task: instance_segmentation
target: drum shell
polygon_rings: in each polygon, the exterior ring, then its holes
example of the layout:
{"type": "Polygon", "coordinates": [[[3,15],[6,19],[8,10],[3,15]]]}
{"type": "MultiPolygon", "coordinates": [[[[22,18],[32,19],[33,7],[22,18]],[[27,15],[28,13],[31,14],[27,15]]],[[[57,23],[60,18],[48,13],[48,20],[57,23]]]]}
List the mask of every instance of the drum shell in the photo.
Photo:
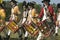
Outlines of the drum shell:
{"type": "Polygon", "coordinates": [[[43,20],[45,21],[40,21],[42,22],[38,23],[38,27],[39,29],[45,36],[46,37],[50,36],[51,31],[50,33],[50,31],[51,27],[50,29],[51,24],[50,26],[46,20],[43,20]]]}
{"type": "Polygon", "coordinates": [[[39,31],[38,29],[34,30],[35,28],[34,27],[30,25],[24,24],[25,29],[33,36],[37,36],[39,31]]]}
{"type": "Polygon", "coordinates": [[[8,28],[15,33],[16,32],[17,32],[19,28],[14,21],[10,21],[7,26],[7,28],[8,28]]]}

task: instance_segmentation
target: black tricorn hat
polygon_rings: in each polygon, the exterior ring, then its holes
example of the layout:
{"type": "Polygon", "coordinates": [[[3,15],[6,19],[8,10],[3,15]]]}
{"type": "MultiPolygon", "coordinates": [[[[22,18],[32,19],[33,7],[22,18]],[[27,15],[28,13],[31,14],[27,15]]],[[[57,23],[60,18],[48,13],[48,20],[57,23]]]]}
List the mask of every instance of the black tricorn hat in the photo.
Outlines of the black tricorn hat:
{"type": "Polygon", "coordinates": [[[34,1],[32,1],[31,4],[34,5],[37,3],[34,1]]]}
{"type": "Polygon", "coordinates": [[[43,0],[42,3],[46,1],[46,2],[50,2],[50,0],[43,0]]]}
{"type": "Polygon", "coordinates": [[[18,3],[16,2],[18,1],[12,0],[9,2],[18,3]]]}
{"type": "Polygon", "coordinates": [[[22,6],[26,6],[27,2],[26,4],[26,1],[23,1],[22,6]]]}
{"type": "Polygon", "coordinates": [[[58,3],[57,6],[57,8],[60,8],[60,3],[58,3]]]}
{"type": "Polygon", "coordinates": [[[31,2],[29,2],[28,4],[29,6],[33,6],[37,3],[33,1],[31,2]]]}
{"type": "Polygon", "coordinates": [[[5,4],[6,4],[4,0],[1,4],[0,2],[0,7],[4,8],[5,4]]]}

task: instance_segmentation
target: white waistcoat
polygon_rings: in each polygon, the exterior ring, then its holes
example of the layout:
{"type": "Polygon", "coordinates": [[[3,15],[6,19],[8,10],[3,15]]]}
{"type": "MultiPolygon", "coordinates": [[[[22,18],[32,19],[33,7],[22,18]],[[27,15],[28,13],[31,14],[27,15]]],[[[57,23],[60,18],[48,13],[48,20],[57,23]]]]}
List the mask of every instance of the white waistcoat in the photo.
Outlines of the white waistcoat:
{"type": "Polygon", "coordinates": [[[48,18],[46,17],[47,15],[44,7],[44,14],[42,20],[43,21],[48,18]]]}
{"type": "Polygon", "coordinates": [[[29,12],[25,11],[23,13],[23,17],[27,17],[28,13],[29,12]]]}
{"type": "Polygon", "coordinates": [[[57,20],[60,21],[60,13],[58,13],[57,20]]]}
{"type": "Polygon", "coordinates": [[[11,20],[15,20],[14,9],[12,7],[11,14],[11,20]]]}

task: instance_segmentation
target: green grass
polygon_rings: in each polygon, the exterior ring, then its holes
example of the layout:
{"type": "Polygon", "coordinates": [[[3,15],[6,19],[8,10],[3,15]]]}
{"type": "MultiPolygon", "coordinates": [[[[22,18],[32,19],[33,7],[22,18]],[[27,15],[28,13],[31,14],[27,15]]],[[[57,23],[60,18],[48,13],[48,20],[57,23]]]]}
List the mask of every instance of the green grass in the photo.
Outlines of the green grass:
{"type": "MultiPolygon", "coordinates": [[[[60,28],[58,31],[58,36],[53,36],[43,39],[46,40],[60,40],[60,28]]],[[[14,33],[11,33],[10,38],[15,38],[19,38],[19,37],[18,33],[12,34],[14,33]]],[[[1,32],[0,34],[2,37],[6,37],[4,33],[5,32],[1,32]]],[[[28,40],[34,40],[36,39],[32,39],[28,38],[28,40]]],[[[11,40],[12,40],[13,39],[11,39],[11,40]]],[[[16,39],[16,40],[17,40],[18,39],[16,39]]]]}

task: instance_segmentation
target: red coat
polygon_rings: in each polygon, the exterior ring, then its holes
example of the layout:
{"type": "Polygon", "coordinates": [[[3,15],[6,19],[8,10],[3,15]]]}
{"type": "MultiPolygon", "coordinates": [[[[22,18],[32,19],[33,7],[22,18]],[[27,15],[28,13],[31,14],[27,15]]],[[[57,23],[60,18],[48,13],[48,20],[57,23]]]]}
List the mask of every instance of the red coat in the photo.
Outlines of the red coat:
{"type": "MultiPolygon", "coordinates": [[[[49,7],[48,5],[48,9],[50,13],[53,17],[54,21],[56,21],[56,16],[54,12],[53,8],[51,5],[49,7]]],[[[38,14],[38,18],[42,18],[44,14],[44,9],[42,8],[39,15],[38,14]]]]}

